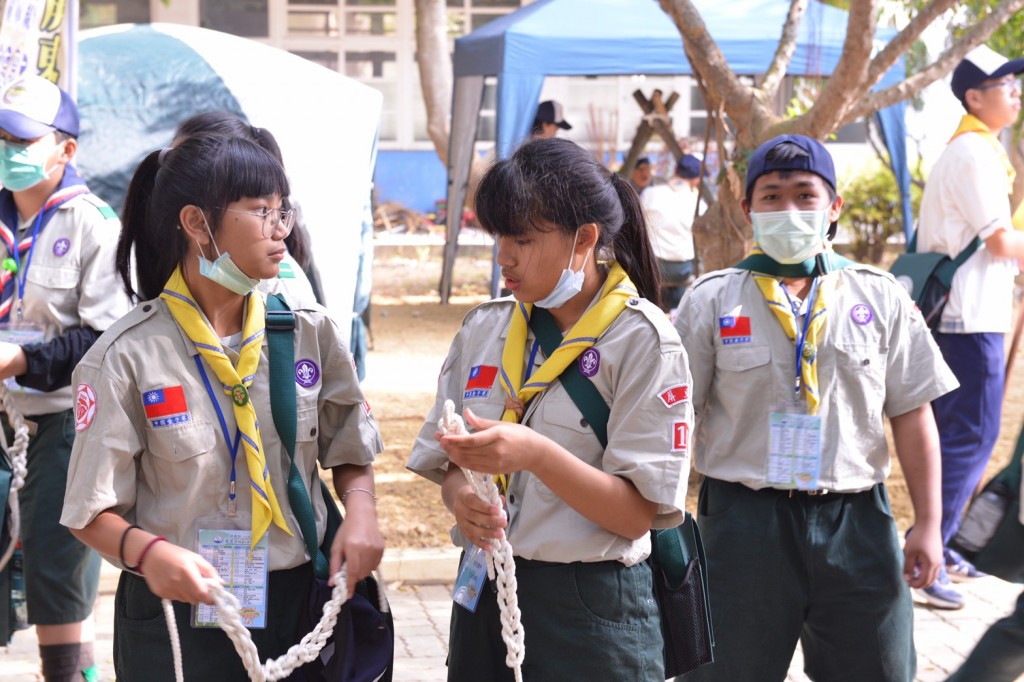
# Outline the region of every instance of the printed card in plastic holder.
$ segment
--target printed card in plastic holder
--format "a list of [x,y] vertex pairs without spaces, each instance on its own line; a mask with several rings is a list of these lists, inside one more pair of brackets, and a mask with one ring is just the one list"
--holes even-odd
[[[250,629],[266,627],[269,546],[268,533],[264,535],[250,553],[251,530],[215,529],[199,528],[197,532],[197,552],[217,569],[226,587],[239,601],[241,618],[245,626]],[[203,604],[192,606],[193,627],[217,627],[220,621],[217,607]]]
[[[0,323],[0,342],[11,343],[21,346],[45,341],[45,330],[40,326],[33,323],[21,321],[23,322],[16,322]],[[18,384],[15,377],[9,377],[3,381],[9,391],[27,393],[40,393],[40,391],[22,386]]]
[[483,587],[487,578],[486,552],[477,546],[474,546],[466,552],[456,581],[453,587],[452,597],[455,602],[469,611],[475,613]]

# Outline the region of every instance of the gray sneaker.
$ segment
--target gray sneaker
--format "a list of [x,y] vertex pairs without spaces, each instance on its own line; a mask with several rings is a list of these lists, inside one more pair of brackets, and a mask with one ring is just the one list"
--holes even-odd
[[955,610],[963,608],[965,603],[964,597],[951,582],[944,566],[941,566],[938,579],[928,588],[914,588],[913,593],[925,602],[928,606],[940,609]]

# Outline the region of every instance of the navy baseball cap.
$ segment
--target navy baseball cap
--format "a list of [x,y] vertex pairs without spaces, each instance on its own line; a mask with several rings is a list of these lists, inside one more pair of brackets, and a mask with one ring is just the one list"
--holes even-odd
[[539,123],[547,123],[554,124],[560,128],[566,130],[572,129],[572,126],[564,120],[562,108],[561,104],[553,100],[548,100],[539,103],[535,119]]
[[977,87],[987,80],[998,79],[1006,75],[1024,72],[1024,59],[1009,60],[985,45],[981,45],[969,51],[953,71],[951,82],[951,88],[955,96],[963,103],[965,99],[966,91]]
[[[836,191],[836,181],[833,160],[826,148],[818,141],[803,135],[795,135],[789,134],[776,137],[760,145],[751,156],[748,164],[746,178],[746,191],[748,195],[759,177],[768,173],[783,170],[795,170],[812,172],[819,176]],[[806,156],[793,156],[784,159],[774,158],[769,159],[769,153],[781,143],[790,143],[807,153]]]
[[18,138],[29,140],[37,139],[55,131],[60,131],[75,137],[79,135],[79,115],[76,105],[69,95],[49,80],[37,75],[25,75],[11,82],[0,93],[0,128]]
[[675,174],[680,177],[686,179],[691,179],[700,177],[701,160],[691,154],[685,154],[676,162]]

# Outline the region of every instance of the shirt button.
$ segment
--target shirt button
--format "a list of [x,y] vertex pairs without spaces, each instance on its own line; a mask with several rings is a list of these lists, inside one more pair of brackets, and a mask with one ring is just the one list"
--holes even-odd
[[312,427],[310,431],[310,435],[311,437],[315,436],[317,432],[317,428],[316,427]]
[[587,419],[583,418],[579,421],[581,427],[587,427],[588,425]]
[[151,310],[152,306],[147,304],[143,306],[143,310],[144,312],[148,312]]
[[630,306],[637,306],[639,303],[639,299],[635,297],[632,297],[628,299],[627,304]]
[[870,359],[866,358],[862,360],[862,365],[866,366],[870,364]]
[[510,504],[514,504],[515,502],[515,498],[514,494],[510,494],[509,493],[508,498]]

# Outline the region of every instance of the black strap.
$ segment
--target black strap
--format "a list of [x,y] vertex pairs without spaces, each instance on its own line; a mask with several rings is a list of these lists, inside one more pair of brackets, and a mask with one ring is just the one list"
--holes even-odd
[[[971,243],[955,257],[948,262],[944,262],[936,268],[934,275],[947,289],[951,287],[953,278],[958,268],[964,264],[975,252],[983,243],[980,237],[975,237]],[[916,233],[915,231],[914,239],[916,247]]]
[[[571,362],[558,379],[594,432],[603,448],[608,446],[607,427],[610,410],[595,385],[581,373],[577,362]],[[529,324],[546,356],[550,357],[562,342],[563,337],[553,317],[548,310],[534,305]]]

